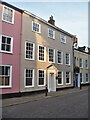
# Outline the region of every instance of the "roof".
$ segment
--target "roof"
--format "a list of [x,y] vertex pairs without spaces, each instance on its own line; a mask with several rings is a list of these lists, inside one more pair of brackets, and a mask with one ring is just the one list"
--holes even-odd
[[23,10],[18,8],[10,4],[9,4],[6,2],[0,0],[0,3],[9,7],[13,9],[22,13],[25,11]]
[[60,28],[49,23],[45,20],[33,14],[32,13],[25,10],[24,13],[25,13],[35,18],[48,25],[51,27],[52,27],[57,30],[73,38],[74,37],[76,36],[74,35],[73,35],[68,32],[67,32],[64,30]]
[[39,20],[44,23],[57,30],[63,33],[64,34],[65,34],[73,38],[76,36],[74,35],[73,35],[68,32],[67,32],[64,30],[60,28],[49,23],[43,19],[33,14],[32,13],[25,10],[20,9],[8,3],[1,0],[0,1],[0,3],[9,7],[22,13],[24,12],[25,13]]
[[86,53],[84,54],[89,54],[90,56],[90,53],[80,49],[76,48],[73,49],[79,52]]

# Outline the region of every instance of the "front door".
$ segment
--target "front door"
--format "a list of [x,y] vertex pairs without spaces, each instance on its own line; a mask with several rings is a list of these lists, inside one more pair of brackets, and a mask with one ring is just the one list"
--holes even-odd
[[52,91],[56,91],[56,84],[55,73],[53,72],[49,72],[48,76],[49,74],[48,79],[48,92]]

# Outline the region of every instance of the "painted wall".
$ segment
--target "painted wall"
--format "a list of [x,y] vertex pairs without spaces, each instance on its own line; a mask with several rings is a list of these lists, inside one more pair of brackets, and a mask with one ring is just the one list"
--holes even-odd
[[[89,70],[90,72],[90,62],[89,64],[90,60],[89,62],[90,56],[90,55],[83,52],[77,51],[79,50],[74,50],[74,57],[76,57],[76,66],[80,67],[79,66],[79,59],[82,58],[83,60],[83,68],[80,68],[80,73],[83,73],[83,84],[87,83],[86,82],[86,79],[85,81],[86,77],[85,74],[88,73],[90,73]],[[85,66],[85,60],[88,60],[88,70]],[[90,84],[90,74],[89,77],[89,81],[88,81]]]
[[[23,29],[21,49],[22,50],[21,57],[21,70],[20,87],[22,92],[25,91],[31,91],[44,89],[46,87],[38,87],[37,84],[38,79],[37,76],[37,71],[38,69],[42,69],[46,70],[47,66],[51,65],[50,64],[48,61],[48,48],[54,48],[55,50],[59,50],[60,50],[64,53],[64,57],[66,52],[71,54],[71,60],[70,58],[71,64],[70,66],[66,66],[65,63],[65,58],[63,60],[63,65],[58,65],[60,70],[63,71],[64,71],[64,85],[62,86],[56,86],[59,87],[68,87],[73,86],[73,55],[72,46],[73,42],[69,36],[67,36],[67,43],[65,44],[61,43],[60,40],[60,31],[59,31],[53,28],[31,16],[28,16],[30,15],[24,13],[23,16]],[[26,69],[27,68],[31,68],[35,69],[35,78],[34,87],[26,88],[25,89],[24,82],[24,69]],[[25,42],[26,40],[31,42],[34,43],[35,43],[35,58],[34,62],[33,60],[25,60]],[[38,45],[42,45],[46,47],[46,62],[42,62],[38,61]],[[41,23],[41,33],[37,33],[32,31],[32,21],[35,21],[39,23],[40,25]],[[71,84],[69,85],[65,85],[65,71],[70,71],[71,73]],[[54,30],[55,30],[55,40],[48,38],[48,27],[53,29]],[[55,64],[57,64],[57,58],[55,58]],[[46,81],[48,81],[48,77],[46,74]],[[56,53],[56,51],[55,51],[55,55]]]
[[[3,87],[2,92],[2,94],[9,93],[14,93],[19,92],[20,84],[20,54],[21,46],[20,48],[21,40],[21,13],[17,11],[15,11],[14,16],[14,24],[12,24],[5,22],[2,21],[2,33],[0,33],[2,35],[10,36],[13,37],[13,53],[11,54],[4,53],[0,53],[1,56],[2,54],[2,61],[0,61],[0,64],[11,65],[12,65],[12,87],[10,88],[6,88],[4,89]],[[2,6],[0,3],[0,22],[1,24],[1,20],[2,16],[1,17],[2,10]]]

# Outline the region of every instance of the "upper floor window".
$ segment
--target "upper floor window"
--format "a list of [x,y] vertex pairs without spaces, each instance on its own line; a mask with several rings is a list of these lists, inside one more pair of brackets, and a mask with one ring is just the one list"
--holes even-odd
[[55,49],[49,48],[49,62],[55,62]]
[[88,60],[85,60],[85,67],[88,68]]
[[32,21],[32,31],[36,32],[41,33],[41,25],[39,23]]
[[66,43],[66,36],[62,34],[60,34],[60,39],[62,43]]
[[35,44],[27,41],[25,43],[25,58],[30,60],[34,60],[35,52]]
[[58,85],[62,85],[63,83],[63,72],[60,72],[59,70],[58,75]]
[[6,22],[12,23],[13,25],[14,21],[14,10],[8,7],[4,6],[3,7],[2,20]]
[[51,30],[53,29],[48,28],[48,37],[53,38],[51,39],[55,39],[55,31]]
[[81,57],[79,60],[79,65],[82,69],[83,67],[83,59]]
[[8,36],[2,35],[1,37],[0,46],[0,50],[1,52],[12,53],[13,49],[13,38]]
[[62,64],[63,62],[63,53],[59,51],[57,51],[57,58],[58,56],[57,61],[58,64]]
[[0,88],[11,87],[11,80],[12,74],[11,76],[12,72],[12,66],[6,65],[0,65]]
[[66,53],[66,57],[65,55],[66,59],[66,65],[70,65],[70,54]]
[[42,61],[46,61],[46,47],[45,47],[41,45],[39,45],[38,48],[38,60]]

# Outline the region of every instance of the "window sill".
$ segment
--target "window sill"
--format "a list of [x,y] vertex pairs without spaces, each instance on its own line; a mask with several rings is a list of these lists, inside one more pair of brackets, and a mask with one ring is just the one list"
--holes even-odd
[[14,25],[14,22],[10,22],[5,20],[1,20],[4,22],[9,24]]
[[66,85],[70,85],[72,83],[66,83]]
[[24,60],[32,61],[36,60],[34,59],[24,58],[26,59]]
[[38,87],[45,87],[45,85],[38,85]]
[[33,88],[35,86],[25,86],[25,88]]
[[63,84],[64,83],[60,84],[56,84],[59,86],[62,86]]
[[56,39],[48,36],[48,38],[55,40]]
[[47,62],[44,60],[37,60],[40,62]]
[[72,66],[69,64],[64,64],[67,66]]
[[39,32],[32,30],[32,32],[36,33],[41,34],[41,32]]
[[3,89],[6,88],[4,89],[11,88],[13,87],[11,86],[0,86],[1,89]]
[[1,53],[9,54],[13,54],[13,52],[9,52],[0,50]]

